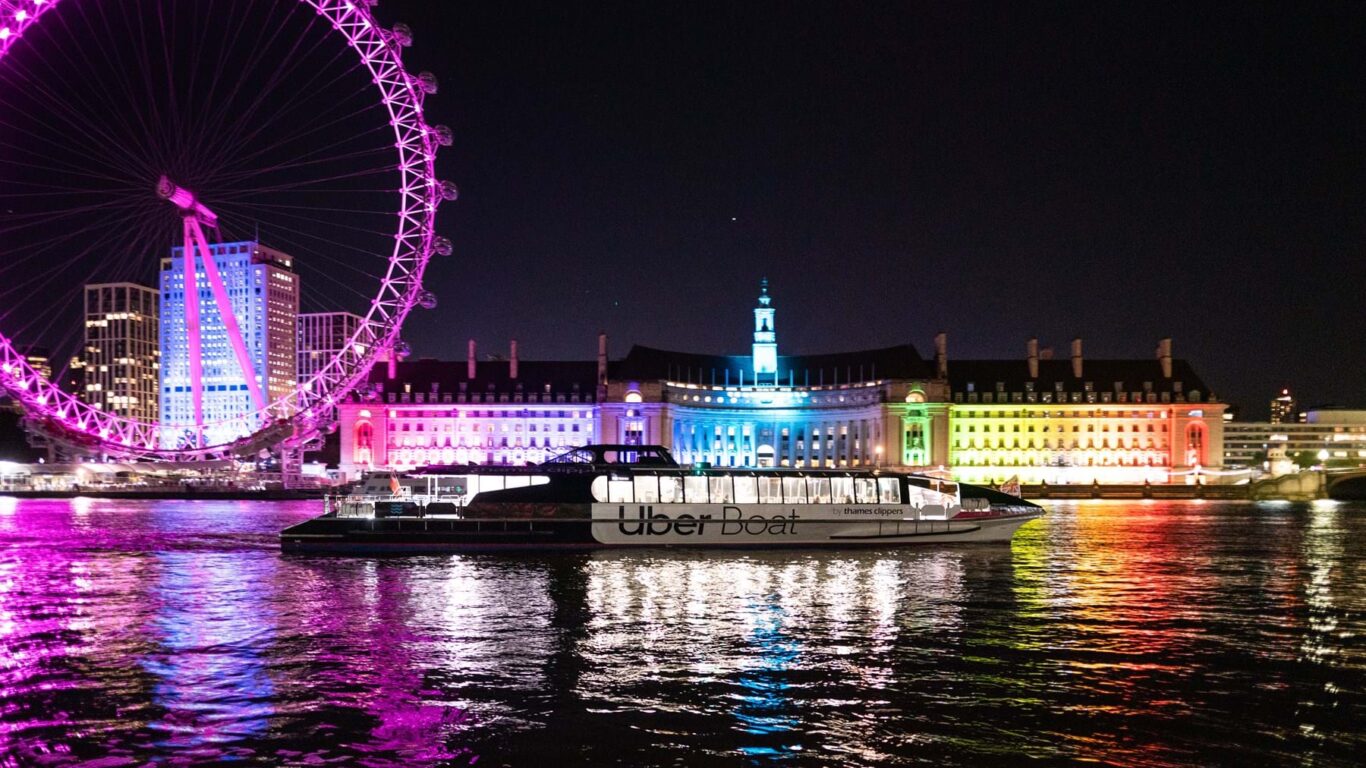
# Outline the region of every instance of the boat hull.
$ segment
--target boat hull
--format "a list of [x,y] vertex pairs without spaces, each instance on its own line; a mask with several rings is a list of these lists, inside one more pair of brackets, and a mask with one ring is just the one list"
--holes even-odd
[[1039,516],[1038,511],[973,517],[966,519],[831,519],[780,513],[765,515],[722,511],[712,518],[675,514],[666,520],[652,512],[608,514],[595,506],[593,517],[572,519],[503,518],[465,519],[443,518],[364,518],[320,517],[292,527],[281,533],[282,548],[289,552],[381,553],[568,550],[614,548],[669,547],[747,549],[796,548],[857,548],[960,543],[1008,543],[1020,526]]

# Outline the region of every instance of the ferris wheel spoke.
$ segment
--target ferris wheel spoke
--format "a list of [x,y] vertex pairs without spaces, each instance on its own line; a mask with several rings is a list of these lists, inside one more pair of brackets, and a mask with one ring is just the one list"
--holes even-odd
[[[80,218],[84,223],[78,226],[67,228],[59,235],[45,239],[29,248],[29,255],[21,255],[25,249],[11,246],[5,248],[5,272],[12,272],[29,261],[71,241],[80,242],[92,234],[120,229],[116,225],[123,217],[104,219],[93,219],[87,214]],[[4,230],[6,235],[13,235],[25,227],[18,226]],[[10,293],[17,288],[11,284],[5,290]]]
[[[85,31],[78,33],[72,30],[65,14],[57,14],[57,21],[67,28],[69,34],[80,34],[98,41],[95,46],[78,46],[73,49],[86,65],[89,71],[111,74],[110,80],[117,84],[119,94],[115,94],[113,89],[97,88],[95,92],[105,97],[104,106],[112,121],[123,129],[124,146],[134,146],[153,134],[141,110],[127,108],[138,103],[134,95],[134,87],[125,67],[112,56],[104,43],[105,35],[98,32],[109,29],[108,20],[103,11],[103,4],[94,4],[103,18],[98,30],[86,13],[87,4],[78,3],[75,8],[80,12],[76,14],[85,25]],[[92,61],[91,51],[99,52],[101,62]],[[129,120],[129,112],[139,121],[140,126],[134,126]],[[61,47],[64,53],[68,49]]]
[[[97,151],[118,154],[123,161],[146,168],[146,162],[130,149],[138,144],[135,135],[120,123],[126,119],[119,115],[114,121],[104,120],[94,123],[82,120],[82,113],[91,114],[92,108],[88,106],[83,110],[74,109],[69,102],[76,101],[88,103],[88,93],[68,89],[60,93],[49,86],[49,82],[61,82],[61,77],[46,59],[38,58],[36,63],[44,69],[43,73],[32,72],[12,61],[9,68],[27,78],[29,88],[42,92],[51,101],[52,113],[61,115],[71,129],[84,133]],[[118,104],[109,100],[108,88],[96,87],[89,90],[101,98],[102,104],[92,109],[96,113],[122,115]],[[76,61],[63,46],[53,46],[61,58],[69,65],[75,66]],[[125,135],[122,141],[105,127],[123,127]],[[99,73],[102,68],[91,66],[81,46],[79,55],[86,61],[86,69]],[[58,22],[69,29],[63,14],[57,13]]]
[[[86,256],[96,253],[126,253],[129,246],[140,241],[143,233],[136,231],[116,231],[84,240],[87,244],[75,252],[75,257],[64,260],[57,260],[53,269],[40,272],[31,279],[17,283],[1,294],[6,298],[18,292],[28,293],[42,291],[69,272],[78,271]],[[18,334],[22,335],[40,316],[31,314],[29,321],[19,329]],[[83,274],[77,284],[84,284],[92,274]],[[14,313],[7,313],[4,319],[8,319]]]
[[[396,337],[435,242],[431,234],[436,206],[448,190],[434,178],[433,148],[423,116],[423,94],[411,84],[389,30],[376,25],[369,2],[343,3],[333,0],[46,0],[51,10],[19,29],[24,43],[0,50],[0,354],[6,362],[0,385],[55,429],[77,430],[116,455],[218,456],[271,445],[280,437],[253,431],[285,414],[300,439],[316,433],[332,406]],[[305,306],[357,310],[364,320],[352,340],[367,340],[326,363],[327,375],[287,395],[272,386],[270,398],[252,397],[240,415],[223,417],[202,409],[205,439],[184,439],[175,422],[98,410],[39,380],[14,346],[17,335],[51,346],[59,379],[82,335],[83,285],[123,281],[153,285],[172,242],[172,215],[150,189],[161,176],[177,177],[223,215],[222,228],[191,233],[190,260],[206,265],[205,299],[225,310],[234,281],[217,245],[268,238],[224,239],[263,226],[271,245],[295,256]],[[235,348],[237,376],[253,369]]]
[[[229,131],[211,131],[211,137],[227,151],[241,141],[242,134],[250,128],[258,133],[260,128],[252,124],[260,122],[271,123],[271,115],[259,116],[267,101],[259,96],[250,102]],[[286,75],[295,71],[305,57],[300,55],[301,38],[296,38],[287,50],[284,58],[280,59],[284,64],[274,69],[266,83],[261,89],[261,93],[272,93]],[[253,57],[247,64],[248,72],[256,66],[284,31],[284,25],[275,25],[271,35],[263,45],[256,46],[253,50]],[[224,105],[233,105],[245,79],[239,77],[234,84],[233,89],[220,103]],[[221,110],[218,116],[210,119],[210,125],[221,125],[225,112]],[[219,158],[225,150],[215,150],[211,148],[205,153],[210,157]],[[313,48],[320,44],[323,38],[319,37],[314,43]]]
[[[288,146],[299,143],[309,143],[309,139],[320,133],[344,125],[360,116],[373,111],[373,106],[365,106],[334,118],[301,132],[273,142],[256,150],[238,155],[232,160],[222,166],[222,177],[233,178],[235,174],[226,172],[244,164],[279,151]],[[350,144],[354,144],[356,139],[385,132],[383,128],[377,127],[362,131],[348,133],[342,139],[336,140],[322,146],[316,146],[303,156],[295,156],[295,160]],[[271,167],[272,171],[297,167],[297,162],[274,163]],[[363,151],[392,154],[392,148],[378,146]],[[332,156],[333,160],[346,159],[346,156]],[[324,113],[318,113],[316,117],[322,117]],[[239,171],[238,173],[247,173],[251,171]]]
[[[252,206],[238,203],[219,206],[225,211],[235,208],[257,209],[253,212],[249,209],[242,217],[262,220],[271,217],[297,222],[304,222],[334,230],[338,229],[381,237],[388,237],[385,231],[343,223],[333,219],[279,211],[270,206]],[[359,252],[368,254],[373,252],[338,240],[326,239],[319,235],[315,235],[320,241],[346,248],[351,248]],[[386,254],[383,258],[388,259]]]
[[[356,117],[376,110],[376,106],[371,102],[352,112],[345,114],[340,118],[318,123],[319,118],[327,117],[332,111],[346,106],[352,99],[335,99],[325,103],[321,109],[311,109],[312,105],[318,100],[317,94],[324,93],[351,73],[339,73],[326,83],[316,83],[312,80],[318,76],[315,72],[315,76],[302,86],[309,95],[293,101],[283,109],[275,110],[254,126],[253,130],[234,144],[224,144],[219,156],[230,154],[234,159],[227,167],[252,159],[262,153],[276,149],[293,141],[299,141],[309,135],[335,127],[343,120]],[[294,134],[284,134],[285,138],[275,141],[259,150],[249,153],[233,152],[243,144],[267,132],[279,132],[272,130],[279,124],[291,125],[299,122],[296,118],[300,113],[309,115],[315,124],[307,131]],[[334,55],[334,63],[340,55]]]

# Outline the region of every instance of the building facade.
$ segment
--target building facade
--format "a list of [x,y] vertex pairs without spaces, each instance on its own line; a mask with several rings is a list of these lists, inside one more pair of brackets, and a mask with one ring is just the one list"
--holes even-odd
[[1283,389],[1281,393],[1269,401],[1269,423],[1274,424],[1280,424],[1291,423],[1297,420],[1296,400],[1287,389]]
[[1266,468],[1269,458],[1278,456],[1305,464],[1318,463],[1359,465],[1366,462],[1366,410],[1328,409],[1313,409],[1305,412],[1305,422],[1229,422],[1225,425],[1224,460],[1226,465]]
[[472,342],[468,359],[463,362],[424,360],[398,362],[393,366],[376,366],[369,387],[339,407],[340,469],[348,478],[373,469],[404,470],[434,464],[520,465],[537,463],[576,447],[599,441],[594,362],[520,362],[514,353],[509,359],[477,361]]
[[[375,371],[370,391],[340,406],[342,470],[352,476],[364,469],[407,469],[430,463],[516,463],[534,462],[584,442],[665,445],[681,463],[744,467],[870,467],[947,473],[969,482],[1102,483],[1182,482],[1223,464],[1223,409],[1186,361],[1172,359],[1169,339],[1151,360],[1083,360],[1078,340],[1069,361],[1042,360],[1033,341],[1020,361],[948,360],[946,335],[935,337],[935,358],[926,361],[912,345],[821,355],[780,355],[774,302],[764,284],[755,311],[751,355],[708,355],[635,346],[621,359],[608,360],[606,335],[600,337],[596,364],[517,362],[475,362],[472,349],[463,372],[458,364],[422,360]],[[571,440],[544,442],[561,423],[572,424]]]
[[[364,323],[363,317],[347,312],[327,312],[323,313],[304,313],[298,315],[297,378],[300,383],[306,382],[345,350],[347,345]],[[373,339],[363,335],[361,344],[368,347]],[[358,349],[357,354],[363,354],[365,349]]]
[[156,421],[160,416],[160,303],[158,291],[150,287],[127,282],[119,283],[87,284],[84,290],[84,342],[77,366],[82,376],[78,396],[90,405],[106,412],[148,423]]
[[969,482],[997,483],[1014,478],[1025,484],[1115,483],[1126,484],[1193,481],[1205,472],[1222,468],[1223,414],[1227,406],[1216,399],[1186,361],[1172,358],[1171,339],[1160,340],[1155,360],[1088,360],[1083,357],[1081,338],[1073,340],[1068,361],[1040,357],[1037,339],[1027,342],[1025,358],[1017,361],[983,360],[945,362],[952,393],[952,445],[949,460],[956,478]]
[[[222,280],[255,378],[266,403],[273,403],[290,394],[297,385],[297,345],[300,284],[290,256],[252,241],[210,244],[210,251]],[[206,444],[226,442],[258,430],[261,426],[246,378],[238,361],[202,266],[196,270],[201,348],[203,412]],[[160,280],[161,308],[160,339],[161,352],[160,411],[163,447],[194,444],[194,422],[186,306],[183,248],[174,247],[170,258],[163,259]]]

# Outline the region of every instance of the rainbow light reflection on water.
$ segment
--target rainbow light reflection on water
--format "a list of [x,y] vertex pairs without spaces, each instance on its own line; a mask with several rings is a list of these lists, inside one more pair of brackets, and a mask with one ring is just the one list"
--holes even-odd
[[1346,766],[1357,753],[1366,701],[1366,507],[1090,502],[1063,506],[1021,530],[1012,547],[931,547],[900,550],[748,553],[649,550],[554,556],[439,556],[383,559],[283,557],[274,532],[314,512],[312,505],[193,502],[0,501],[0,765],[100,763],[454,765],[737,764],[893,765],[916,760],[959,766],[1024,758],[1134,765],[1194,765],[1299,761]]

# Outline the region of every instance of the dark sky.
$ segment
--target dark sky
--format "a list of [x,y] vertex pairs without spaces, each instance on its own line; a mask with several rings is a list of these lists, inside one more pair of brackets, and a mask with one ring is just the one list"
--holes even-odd
[[718,3],[539,4],[385,0],[380,18],[413,25],[417,39],[408,61],[439,75],[442,92],[430,101],[430,119],[452,125],[457,144],[443,155],[443,171],[463,189],[461,201],[442,210],[441,227],[457,251],[429,271],[442,308],[413,318],[410,337],[419,355],[460,358],[468,336],[495,352],[516,336],[525,358],[591,357],[599,328],[610,332],[614,356],[636,343],[707,352],[747,350],[751,307],[761,275],[771,277],[783,353],[835,351],[911,342],[927,355],[934,332],[948,331],[951,357],[1020,357],[1031,334],[1061,352],[1080,335],[1090,357],[1147,357],[1165,335],[1221,395],[1257,415],[1273,391],[1288,384],[1305,400],[1366,406],[1366,337],[1364,236],[1366,4],[1210,4]]

